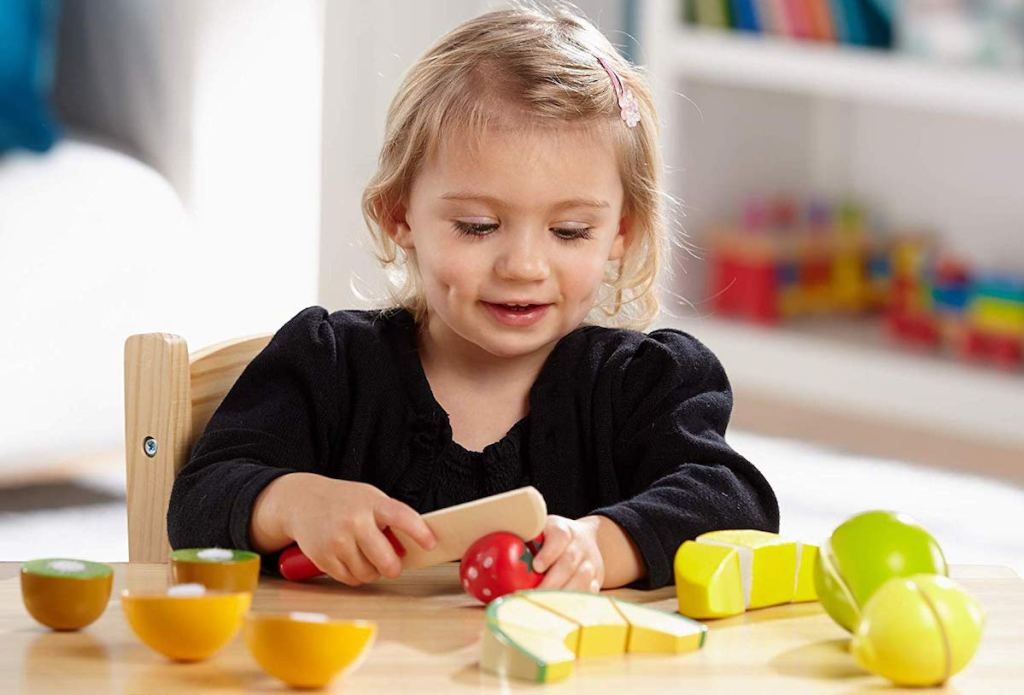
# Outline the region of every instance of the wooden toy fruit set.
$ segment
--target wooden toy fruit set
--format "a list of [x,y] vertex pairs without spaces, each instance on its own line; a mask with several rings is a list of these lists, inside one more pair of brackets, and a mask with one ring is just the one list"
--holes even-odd
[[947,565],[939,545],[925,529],[905,515],[880,510],[858,514],[840,525],[821,549],[815,568],[815,584],[824,608],[837,623],[854,634],[850,649],[860,666],[884,676],[901,686],[939,686],[966,666],[979,646],[985,615],[980,603],[947,576]]
[[978,602],[947,576],[947,566],[941,550],[930,533],[904,515],[881,510],[858,514],[840,525],[819,549],[756,530],[713,531],[681,545],[675,557],[675,571],[679,613],[694,618],[721,618],[741,614],[746,610],[818,598],[828,615],[842,628],[853,634],[849,649],[859,665],[902,686],[940,685],[965,667],[978,649],[985,616]]
[[685,541],[677,551],[674,562],[679,613],[695,618],[718,618],[741,614],[747,610],[788,603],[817,600],[813,582],[813,569],[817,553],[815,546],[782,539],[775,534],[753,530],[726,530],[703,534],[694,541]]
[[[244,628],[244,640],[252,657],[264,671],[296,688],[321,688],[342,673],[354,669],[369,650],[377,633],[376,623],[359,620],[334,620],[323,614],[307,612],[251,612],[250,605],[259,580],[260,555],[249,551],[220,548],[177,549],[170,554],[171,585],[167,590],[142,592],[123,591],[120,598],[125,619],[142,643],[175,662],[192,662],[212,658]],[[425,567],[464,558],[464,587],[477,586],[476,595],[485,602],[519,589],[534,586],[543,578],[518,560],[525,545],[518,534],[531,538],[539,534],[546,520],[546,504],[536,488],[527,487],[423,515],[440,541],[432,551],[425,551],[400,533],[387,532],[406,568]],[[109,600],[114,570],[106,564],[66,559],[42,559],[24,563],[21,574],[22,597],[27,610],[37,621],[55,630],[77,630],[90,624],[104,612]],[[280,569],[285,579],[304,580],[321,574],[320,570],[294,545],[280,556]]]
[[[980,604],[947,576],[946,559],[931,534],[904,515],[879,510],[856,515],[839,526],[819,548],[758,530],[723,530],[706,533],[680,545],[674,559],[678,614],[600,594],[536,588],[545,576],[533,569],[533,559],[544,541],[539,535],[547,518],[545,501],[534,488],[524,488],[426,515],[439,543],[433,554],[404,554],[422,567],[461,558],[459,577],[465,591],[486,604],[480,655],[481,669],[506,677],[547,684],[570,677],[577,660],[646,654],[670,657],[702,649],[709,629],[694,619],[725,618],[768,606],[818,600],[833,621],[852,635],[850,650],[859,665],[900,685],[925,686],[942,684],[970,663],[980,642],[985,616]],[[259,555],[239,549],[178,549],[170,555],[173,585],[162,591],[122,591],[120,599],[126,622],[143,643],[172,661],[191,662],[212,658],[242,631],[250,655],[265,672],[295,688],[321,688],[362,662],[377,636],[376,623],[359,620],[337,620],[320,613],[250,610],[259,570]],[[38,621],[55,630],[77,630],[90,624],[104,612],[111,592],[113,570],[105,564],[68,559],[46,559],[24,562],[20,577],[25,608]]]
[[[259,555],[247,551],[216,548],[174,550],[171,557],[171,573],[174,584],[164,591],[122,591],[120,599],[125,619],[139,640],[156,652],[176,662],[192,662],[209,659],[226,646],[244,626],[245,642],[253,658],[266,672],[295,687],[322,687],[342,673],[355,667],[376,636],[376,625],[362,621],[332,620],[323,614],[250,612],[252,594],[258,581]],[[94,622],[104,611],[110,598],[113,570],[106,564],[68,559],[42,559],[23,563],[21,574],[22,597],[27,610],[38,622],[55,630],[78,630]]]
[[488,604],[482,645],[481,668],[496,674],[543,683],[561,680],[571,675],[575,660],[596,657],[620,656],[624,654],[678,654],[697,650],[703,646],[707,630],[706,626],[682,616],[595,594],[556,590],[519,591]]

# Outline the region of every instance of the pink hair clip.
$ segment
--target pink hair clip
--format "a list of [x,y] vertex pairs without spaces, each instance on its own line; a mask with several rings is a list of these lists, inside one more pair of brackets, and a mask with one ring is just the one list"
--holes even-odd
[[598,61],[608,74],[613,84],[616,94],[622,120],[626,123],[629,128],[635,127],[640,122],[640,114],[638,102],[633,92],[624,85],[617,74],[610,66],[605,59],[600,56],[596,56]]

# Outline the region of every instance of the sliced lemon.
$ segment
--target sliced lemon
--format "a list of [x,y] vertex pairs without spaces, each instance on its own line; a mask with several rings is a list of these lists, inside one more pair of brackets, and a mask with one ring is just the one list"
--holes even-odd
[[754,530],[726,530],[703,534],[694,541],[685,541],[677,551],[674,563],[679,613],[695,618],[717,618],[740,614],[747,610],[797,601],[812,601],[817,599],[813,582],[813,568],[817,550],[816,546],[783,539],[776,534]]

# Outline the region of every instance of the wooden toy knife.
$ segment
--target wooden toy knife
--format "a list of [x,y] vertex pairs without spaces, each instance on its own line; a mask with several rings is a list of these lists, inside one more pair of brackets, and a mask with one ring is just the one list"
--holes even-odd
[[[384,532],[400,557],[404,569],[426,567],[460,559],[473,542],[484,535],[498,531],[508,531],[529,541],[539,535],[543,529],[547,515],[546,504],[540,493],[532,485],[428,513],[422,517],[439,541],[433,550],[425,550],[403,532],[386,528]],[[323,574],[295,544],[282,551],[279,560],[279,570],[284,578],[294,581],[301,581]]]

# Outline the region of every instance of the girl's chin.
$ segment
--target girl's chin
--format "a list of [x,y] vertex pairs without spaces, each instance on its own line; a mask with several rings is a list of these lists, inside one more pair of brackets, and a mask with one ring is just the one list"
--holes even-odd
[[508,359],[522,358],[535,354],[540,351],[550,351],[561,336],[538,335],[524,336],[481,336],[474,342],[483,350],[497,358]]

